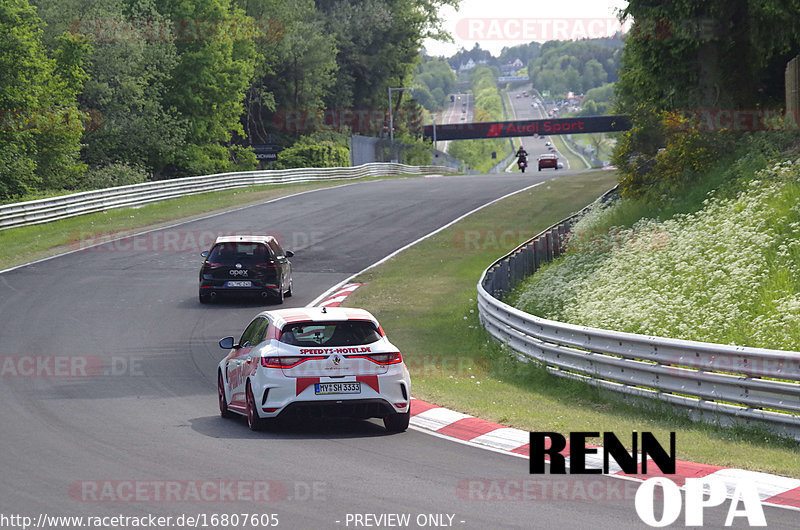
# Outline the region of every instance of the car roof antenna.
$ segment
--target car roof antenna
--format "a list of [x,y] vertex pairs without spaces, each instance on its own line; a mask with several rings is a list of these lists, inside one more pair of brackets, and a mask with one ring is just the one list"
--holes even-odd
[[323,313],[327,313],[326,308],[327,307],[323,306],[321,312]]

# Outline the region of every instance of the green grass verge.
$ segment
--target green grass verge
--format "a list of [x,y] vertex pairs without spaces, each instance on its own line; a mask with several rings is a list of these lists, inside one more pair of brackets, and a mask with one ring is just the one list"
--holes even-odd
[[391,341],[401,348],[412,375],[413,396],[489,420],[527,430],[568,432],[573,431],[652,431],[661,440],[666,440],[669,431],[676,431],[678,459],[800,477],[800,453],[796,442],[758,432],[696,424],[671,410],[634,403],[626,398],[572,381],[559,379],[532,365],[517,362],[481,328],[477,315],[476,284],[483,269],[521,242],[589,203],[616,183],[614,171],[589,171],[574,175],[565,175],[482,210],[356,278],[365,285],[348,298],[347,304],[368,309],[379,318]]
[[549,137],[550,141],[552,141],[554,146],[558,151],[560,153],[568,160],[570,169],[584,169],[588,167],[581,158],[573,153],[569,148],[565,140],[559,135],[554,135]]
[[362,179],[278,185],[269,185],[193,195],[159,202],[135,208],[121,208],[30,226],[14,228],[0,231],[0,270],[80,248],[83,242],[107,240],[144,230],[157,228],[241,207],[300,192],[381,178],[412,178],[411,174],[382,177],[366,177]]

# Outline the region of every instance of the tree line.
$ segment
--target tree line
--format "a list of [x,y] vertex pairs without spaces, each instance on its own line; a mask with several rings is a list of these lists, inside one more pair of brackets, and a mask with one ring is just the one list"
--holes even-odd
[[539,55],[531,60],[527,65],[527,71],[534,87],[541,91],[550,91],[552,96],[564,96],[569,92],[582,94],[591,89],[600,87],[607,83],[614,83],[617,79],[623,42],[618,34],[617,36],[603,39],[589,39],[578,41],[548,41],[541,46]]
[[[333,159],[340,162],[344,133],[364,124],[351,122],[330,125],[321,120],[287,118],[316,116],[321,110],[337,113],[388,108],[387,87],[409,86],[423,38],[441,34],[438,8],[455,0],[5,0],[0,5],[0,200],[24,196],[40,190],[75,190],[184,176],[255,168],[256,160],[251,145],[278,143],[284,146],[321,144],[324,149],[313,149],[316,158],[331,151]],[[296,149],[285,163],[303,163]],[[398,106],[413,104],[402,96]]]
[[[668,3],[656,3],[646,0],[630,0],[622,15],[634,21],[625,39],[618,81],[615,85],[617,112],[632,115],[633,129],[621,135],[613,162],[620,168],[622,190],[629,195],[658,197],[678,193],[723,158],[765,134],[759,141],[776,149],[787,148],[798,143],[796,117],[784,116],[771,123],[759,122],[759,115],[780,115],[785,104],[784,73],[788,61],[800,53],[800,6],[796,1],[766,0],[684,0]],[[755,119],[734,123],[714,119],[736,111]],[[694,116],[705,117],[699,122]]]

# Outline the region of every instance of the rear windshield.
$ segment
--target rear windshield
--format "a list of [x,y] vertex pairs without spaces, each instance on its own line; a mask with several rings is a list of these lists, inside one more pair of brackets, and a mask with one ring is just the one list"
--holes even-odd
[[366,345],[380,340],[381,336],[373,322],[363,321],[347,321],[345,322],[312,322],[287,324],[282,330],[280,341],[289,345],[310,347],[331,346]]
[[269,257],[269,252],[267,246],[261,243],[237,242],[230,242],[228,243],[222,243],[214,246],[208,258],[208,261],[225,264],[256,262],[266,261]]

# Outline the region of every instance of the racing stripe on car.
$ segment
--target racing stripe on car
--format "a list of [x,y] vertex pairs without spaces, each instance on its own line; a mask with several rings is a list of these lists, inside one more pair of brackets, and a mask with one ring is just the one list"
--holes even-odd
[[376,393],[380,393],[379,386],[379,379],[377,375],[364,375],[360,376],[356,376],[356,381],[362,382],[372,388]]
[[[411,409],[411,424],[418,428],[433,431],[437,434],[519,455],[530,456],[529,432],[505,426],[447,409],[412,397]],[[685,478],[699,478],[712,476],[722,481],[729,492],[733,492],[737,482],[744,480],[756,484],[762,503],[800,508],[800,480],[792,478],[757,472],[684,461],[676,461],[676,474],[667,476],[679,486],[685,484]],[[643,481],[649,478],[663,476],[658,471],[650,472],[646,475],[621,473],[619,467],[610,462],[611,466],[609,476]],[[587,454],[586,466],[603,468],[602,456]],[[568,447],[563,453],[569,467]]]
[[337,307],[355,290],[363,284],[358,283],[348,283],[334,293],[323,300],[317,305],[320,307]]
[[321,381],[319,377],[305,377],[303,378],[297,378],[296,383],[296,395],[300,395],[306,388]]

